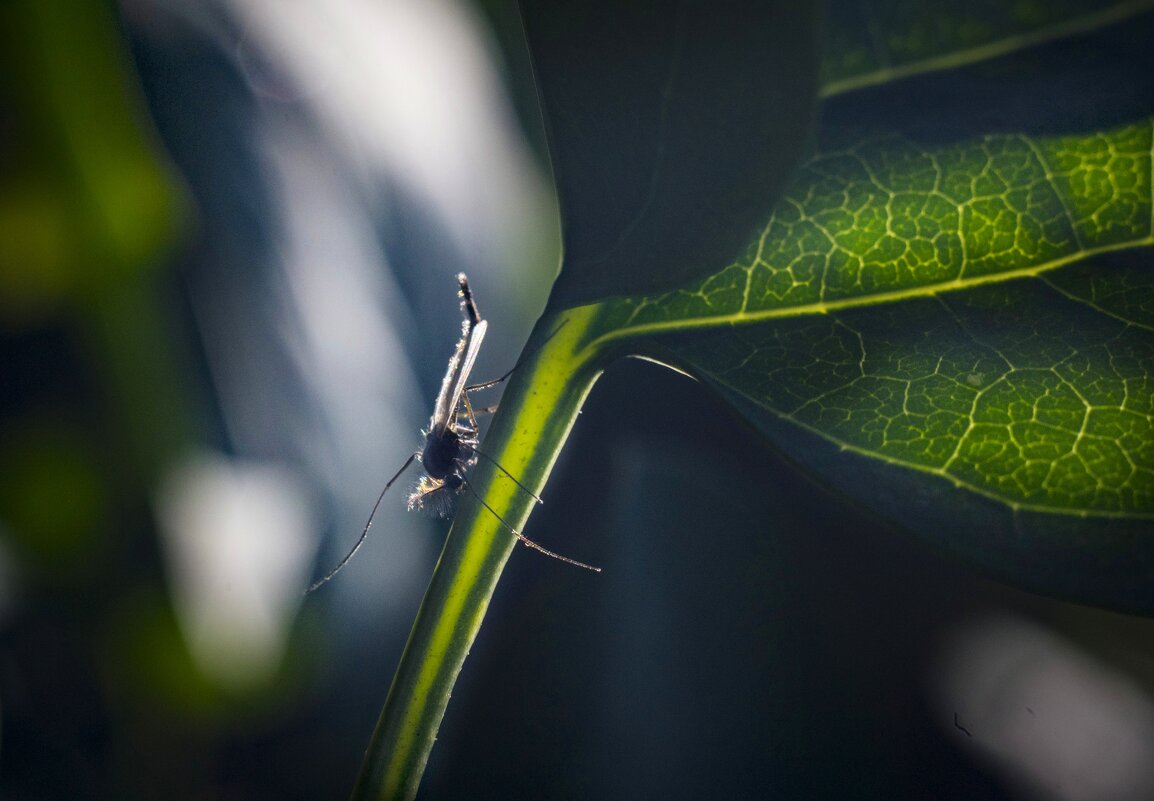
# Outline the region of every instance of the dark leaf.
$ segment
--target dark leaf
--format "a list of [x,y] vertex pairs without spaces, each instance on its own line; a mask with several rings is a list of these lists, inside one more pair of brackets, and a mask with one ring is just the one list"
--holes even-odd
[[572,306],[612,296],[661,291],[714,273],[741,250],[774,203],[799,156],[809,130],[817,84],[820,16],[815,4],[784,2],[721,2],[655,0],[628,2],[525,0],[522,11],[546,123],[561,212],[565,263],[552,300],[555,306]]

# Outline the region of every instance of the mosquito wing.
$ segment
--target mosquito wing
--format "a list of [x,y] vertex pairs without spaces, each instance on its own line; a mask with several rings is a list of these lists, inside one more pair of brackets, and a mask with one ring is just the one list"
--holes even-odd
[[474,326],[466,321],[463,335],[450,362],[435,404],[433,415],[430,421],[429,432],[444,430],[451,425],[461,402],[461,398],[474,365],[487,329],[487,320],[479,320]]

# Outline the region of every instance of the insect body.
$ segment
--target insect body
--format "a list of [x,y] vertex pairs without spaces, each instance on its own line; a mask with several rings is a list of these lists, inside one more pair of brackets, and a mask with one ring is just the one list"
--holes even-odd
[[462,335],[451,358],[435,403],[423,447],[411,454],[401,467],[386,484],[375,502],[368,521],[356,543],[335,568],[307,589],[312,592],[334,577],[348,562],[364,543],[378,508],[388,490],[416,459],[421,462],[424,472],[407,501],[408,510],[428,509],[442,515],[447,513],[455,496],[466,489],[525,545],[553,558],[597,572],[600,568],[577,561],[548,550],[527,538],[501,518],[472,487],[467,474],[480,458],[484,457],[538,503],[542,501],[496,462],[479,450],[476,414],[492,412],[495,407],[474,411],[467,393],[497,385],[507,379],[519,364],[497,379],[473,385],[467,383],[489,324],[480,316],[465,274],[457,275],[463,315]]
[[[468,399],[468,391],[483,388],[504,380],[508,374],[495,381],[473,387],[465,384],[472,369],[487,329],[487,321],[481,319],[465,274],[457,275],[463,315],[462,335],[451,358],[436,401],[422,451],[413,455],[420,460],[425,471],[408,500],[409,510],[421,509],[432,503],[433,510],[443,514],[449,509],[449,500],[466,485],[468,471],[477,463],[477,427],[474,413]],[[467,414],[461,419],[462,407]]]

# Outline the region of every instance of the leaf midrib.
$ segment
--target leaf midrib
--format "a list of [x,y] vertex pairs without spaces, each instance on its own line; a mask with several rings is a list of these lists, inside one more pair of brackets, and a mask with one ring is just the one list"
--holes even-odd
[[[1111,243],[1066,254],[1059,258],[1026,267],[968,278],[961,278],[890,291],[865,294],[841,299],[752,311],[743,309],[730,313],[677,319],[633,325],[628,323],[601,335],[590,343],[589,348],[597,349],[622,340],[695,329],[741,325],[813,315],[822,315],[861,307],[876,306],[972,289],[978,287],[1039,276],[1065,266],[1108,253],[1134,249],[1154,245],[1154,233],[1141,238]],[[643,301],[633,312],[634,319],[646,306]],[[748,268],[750,276],[757,267],[752,266]],[[748,303],[748,295],[742,303]]]
[[1134,0],[1101,11],[1067,20],[1038,30],[990,42],[983,45],[911,62],[895,67],[884,67],[827,83],[819,90],[819,98],[826,99],[854,91],[933,72],[979,63],[1050,42],[1089,33],[1154,9],[1152,0]]

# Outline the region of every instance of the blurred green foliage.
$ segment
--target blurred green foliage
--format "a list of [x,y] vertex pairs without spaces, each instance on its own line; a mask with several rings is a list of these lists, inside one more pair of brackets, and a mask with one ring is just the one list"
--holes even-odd
[[35,1],[16,0],[0,7],[3,47],[0,53],[0,100],[9,111],[4,161],[0,163],[0,313],[8,326],[42,320],[67,304],[80,308],[122,283],[137,280],[161,263],[159,257],[170,247],[181,217],[182,199],[142,113],[143,109],[110,2]]

